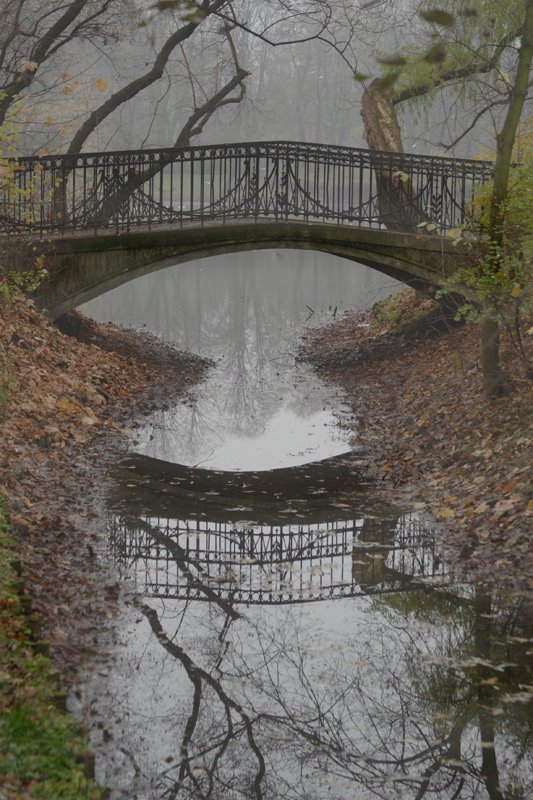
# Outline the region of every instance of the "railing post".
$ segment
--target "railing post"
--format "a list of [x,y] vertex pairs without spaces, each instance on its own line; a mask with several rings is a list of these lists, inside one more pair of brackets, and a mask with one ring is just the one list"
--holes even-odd
[[285,192],[284,196],[285,214],[285,220],[288,221],[289,213],[289,187],[290,165],[289,147],[286,144],[285,165]]

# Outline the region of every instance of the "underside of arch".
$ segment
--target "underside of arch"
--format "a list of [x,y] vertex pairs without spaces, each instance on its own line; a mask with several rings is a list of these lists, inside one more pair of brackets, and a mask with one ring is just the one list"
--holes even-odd
[[62,238],[39,246],[45,255],[48,277],[35,294],[36,301],[54,319],[69,310],[135,278],[177,264],[227,253],[269,249],[293,249],[318,251],[337,256],[365,265],[412,286],[442,283],[456,267],[458,253],[442,238],[383,230],[315,223],[274,222],[250,222],[150,231],[137,231],[120,235],[105,234]]

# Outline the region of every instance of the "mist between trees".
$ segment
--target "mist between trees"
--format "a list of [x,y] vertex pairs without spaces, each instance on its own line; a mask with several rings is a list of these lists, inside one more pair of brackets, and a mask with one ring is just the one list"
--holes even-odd
[[[379,73],[376,55],[417,47],[432,34],[419,15],[421,3],[413,0],[331,0],[276,0],[272,2],[215,0],[152,3],[129,0],[75,0],[60,6],[50,0],[1,0],[0,9],[2,23],[0,120],[16,125],[20,154],[76,152],[110,149],[128,149],[260,139],[283,139],[365,146],[365,136],[359,112],[363,87],[354,75]],[[445,90],[421,93],[415,107],[400,113],[405,150],[436,153],[458,138],[472,117],[473,104],[488,106],[466,139],[458,141],[455,155],[475,155],[483,145],[490,148],[494,119],[504,83],[500,75],[486,76],[483,94],[465,91],[464,80],[457,78]],[[475,33],[489,54],[504,39],[514,16],[511,8],[494,23],[489,19],[485,1],[471,4],[479,7]],[[464,50],[455,54],[456,60],[466,59]],[[414,82],[424,82],[425,76],[414,76]],[[503,58],[513,59],[513,52],[501,54]],[[482,41],[488,29],[491,41]]]

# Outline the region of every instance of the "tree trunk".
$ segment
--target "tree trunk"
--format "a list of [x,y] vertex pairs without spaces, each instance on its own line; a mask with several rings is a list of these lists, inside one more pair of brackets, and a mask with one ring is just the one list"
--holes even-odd
[[393,98],[391,90],[383,86],[382,79],[375,79],[363,93],[361,115],[363,120],[367,145],[372,150],[392,151],[404,153],[400,126],[395,108],[393,104]]
[[[497,147],[494,174],[494,187],[489,219],[489,237],[492,252],[497,256],[488,268],[496,272],[500,267],[504,242],[505,202],[507,198],[513,148],[524,105],[528,94],[531,66],[533,59],[533,0],[524,0],[525,17],[521,33],[521,42],[515,79],[511,92],[510,100],[504,124],[497,137]],[[504,377],[500,367],[498,321],[490,318],[483,323],[481,340],[484,392],[486,399],[492,399],[502,395]]]
[[[410,232],[422,232],[417,227],[420,222],[430,221],[419,209],[411,189],[410,181],[406,180],[401,168],[401,159],[398,159],[398,164],[392,168],[379,163],[377,156],[375,170],[377,189],[377,202],[381,222],[389,229]],[[381,79],[375,79],[363,93],[361,111],[368,148],[375,151],[387,151],[404,154],[400,125],[393,102],[393,96],[390,90]]]
[[483,321],[481,331],[481,353],[483,381],[483,389],[484,397],[488,400],[503,396],[505,389],[505,376],[500,366],[499,351],[499,325],[497,320],[490,318]]

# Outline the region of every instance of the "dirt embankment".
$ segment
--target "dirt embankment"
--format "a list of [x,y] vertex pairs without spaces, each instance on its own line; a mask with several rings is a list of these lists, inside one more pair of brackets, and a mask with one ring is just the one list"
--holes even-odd
[[[479,352],[479,329],[472,325],[437,331],[432,325],[412,329],[408,335],[392,334],[385,324],[371,325],[372,313],[349,312],[339,321],[321,329],[309,331],[301,353],[323,377],[345,387],[355,412],[358,441],[369,446],[375,479],[392,493],[412,502],[413,508],[430,513],[442,524],[438,527],[453,556],[461,558],[473,572],[496,580],[515,591],[533,591],[533,490],[531,482],[533,415],[533,384],[526,378],[515,347],[507,335],[503,339],[502,360],[509,377],[509,394],[491,403],[483,402]],[[409,313],[417,311],[413,293],[406,293],[404,302],[411,306]],[[533,361],[533,336],[526,331],[526,344]]]
[[93,323],[72,315],[67,325],[82,341],[64,335],[38,312],[31,301],[23,300],[0,312],[0,411],[1,415],[0,492],[8,499],[11,522],[18,539],[25,578],[45,637],[51,642],[57,663],[68,673],[102,647],[101,631],[104,621],[116,611],[118,586],[95,557],[98,535],[94,525],[101,523],[107,464],[127,448],[136,419],[185,395],[189,387],[204,376],[208,364],[200,358],[179,352],[148,335]]

